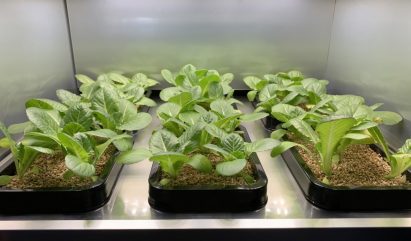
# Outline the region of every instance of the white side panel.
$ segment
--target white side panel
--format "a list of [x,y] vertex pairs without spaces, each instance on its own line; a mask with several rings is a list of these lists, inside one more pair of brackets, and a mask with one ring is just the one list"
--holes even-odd
[[397,146],[405,139],[411,137],[411,32],[411,0],[395,0],[391,1],[381,0],[337,0],[330,49],[329,62],[325,77],[331,80],[331,88],[341,93],[352,93],[365,96],[370,104],[380,102],[385,103],[383,109],[396,111],[402,114],[405,120],[402,124],[389,129],[388,135],[393,143]]
[[163,67],[176,70],[183,65],[189,63],[208,68],[214,68],[226,72],[233,72],[237,77],[233,87],[243,88],[242,75],[249,74],[261,74],[282,70],[297,68],[311,75],[323,75],[326,65],[335,0],[215,0],[199,1],[187,0],[120,0],[112,1],[90,0],[68,0],[69,17],[72,33],[76,72],[95,75],[105,71],[118,70],[125,72],[143,71],[152,75],[158,74]]
[[27,99],[34,97],[55,98],[55,90],[59,88],[74,89],[73,70],[71,59],[69,39],[67,28],[64,4],[63,0],[38,0],[34,1],[14,0],[0,1],[0,94],[1,98],[0,105],[0,120],[7,124],[26,121],[24,104]]

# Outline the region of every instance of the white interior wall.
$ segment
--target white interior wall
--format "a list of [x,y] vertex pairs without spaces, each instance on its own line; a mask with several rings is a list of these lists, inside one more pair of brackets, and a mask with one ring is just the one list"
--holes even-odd
[[73,70],[66,20],[64,2],[63,0],[38,0],[34,1],[20,0],[5,0],[0,2],[0,94],[1,98],[0,105],[0,120],[8,124],[26,121],[24,102],[28,99],[35,97],[51,98],[56,99],[55,90],[61,88],[74,89]]
[[394,127],[387,128],[386,134],[395,146],[399,146],[407,138],[411,138],[411,13],[411,1],[407,0],[337,0],[333,24],[328,63],[325,74],[325,78],[330,80],[332,91],[339,93],[351,93],[364,96],[370,104],[380,102],[385,103],[382,109],[396,111],[404,117],[404,122]]
[[325,71],[334,6],[335,0],[210,0],[204,1],[182,0],[120,0],[112,1],[90,0],[68,0],[68,7],[77,72],[88,74],[94,76],[106,71],[118,70],[126,73],[140,71],[162,78],[158,75],[162,67],[176,71],[185,64],[190,63],[207,68],[217,68],[222,71],[234,73],[237,78],[234,84],[234,88],[246,88],[241,79],[243,75],[252,74],[261,75],[287,69],[300,69],[310,75],[322,75]]

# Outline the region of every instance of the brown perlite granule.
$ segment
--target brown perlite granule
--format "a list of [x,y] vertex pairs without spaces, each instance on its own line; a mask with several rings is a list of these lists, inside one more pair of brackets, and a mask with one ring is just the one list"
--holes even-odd
[[[390,166],[382,156],[367,145],[350,145],[341,155],[340,160],[337,165],[333,165],[332,173],[331,177],[327,177],[329,184],[335,186],[348,186],[352,187],[357,186],[398,186],[411,185],[404,176],[402,176],[390,179],[386,177],[390,172]],[[320,169],[319,161],[320,157],[313,144],[308,141],[290,137],[294,141],[304,145],[312,152],[310,153],[301,148],[297,147],[297,149],[302,158],[318,180],[323,180],[325,176]]]

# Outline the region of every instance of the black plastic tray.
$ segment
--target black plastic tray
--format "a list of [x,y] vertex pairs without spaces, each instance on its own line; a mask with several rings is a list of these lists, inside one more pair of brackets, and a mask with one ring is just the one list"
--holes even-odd
[[[282,124],[282,122],[278,120],[271,116],[270,112],[269,115],[261,120],[265,129],[271,132],[272,131],[274,131],[279,124]],[[257,107],[258,102],[255,100],[251,102],[251,103],[254,108],[258,108]]]
[[[395,187],[337,187],[328,185],[321,182],[316,178],[312,172],[306,165],[304,161],[295,148],[291,149],[283,153],[282,156],[299,186],[307,200],[314,205],[323,209],[343,211],[374,211],[411,209],[411,186]],[[370,146],[376,151],[383,155],[383,153],[377,146]],[[411,173],[408,170],[405,174],[408,181],[411,179]]]
[[[83,188],[52,188],[19,190],[2,187],[0,189],[0,213],[5,214],[19,214],[42,213],[59,213],[63,214],[90,211],[103,206],[109,199],[122,169],[123,165],[114,162],[115,154],[110,160],[106,168],[106,174],[94,183],[91,187]],[[1,171],[0,175],[15,175],[15,167],[11,158],[0,166]]]
[[[149,197],[148,201],[151,207],[160,211],[185,213],[190,212],[241,212],[258,210],[264,207],[267,202],[267,177],[257,155],[254,152],[250,157],[257,173],[257,179],[255,183],[247,186],[230,186],[226,187],[206,186],[185,186],[168,188],[160,185],[160,167],[157,163],[153,163],[149,179]],[[250,141],[245,128],[241,128],[244,132],[244,137],[246,141]]]

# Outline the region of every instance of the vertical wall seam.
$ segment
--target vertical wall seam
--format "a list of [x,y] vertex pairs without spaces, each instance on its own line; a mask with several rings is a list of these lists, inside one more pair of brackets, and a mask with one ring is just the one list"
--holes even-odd
[[72,65],[73,76],[74,82],[75,80],[75,85],[77,93],[79,93],[79,89],[78,82],[75,78],[76,70],[74,54],[71,31],[69,14],[68,11],[67,0],[63,0],[64,4],[66,20],[66,25],[68,33],[69,43],[70,52]]
[[323,78],[326,78],[326,76],[325,76],[327,72],[329,64],[329,58],[330,54],[331,44],[333,37],[334,24],[335,14],[337,2],[337,0],[334,0],[334,7],[332,16],[330,32],[329,42],[328,47],[326,61],[325,68],[323,74]]

